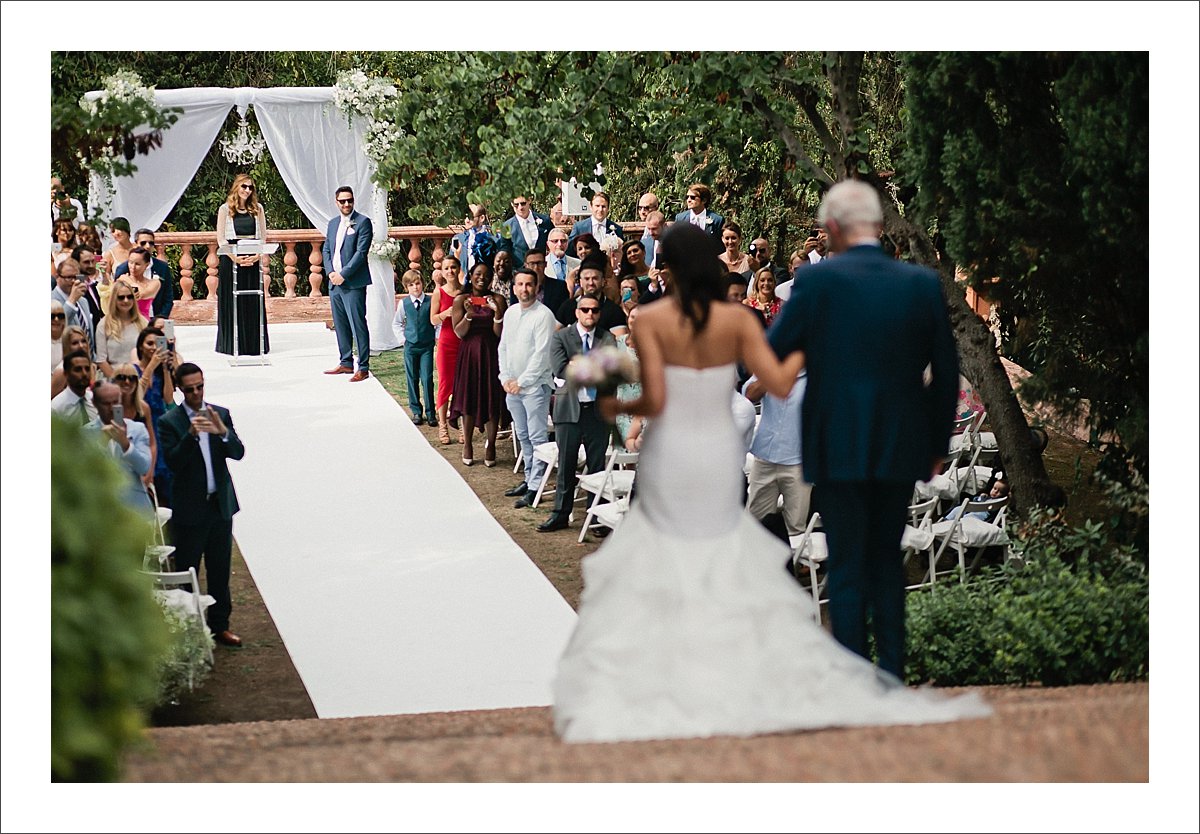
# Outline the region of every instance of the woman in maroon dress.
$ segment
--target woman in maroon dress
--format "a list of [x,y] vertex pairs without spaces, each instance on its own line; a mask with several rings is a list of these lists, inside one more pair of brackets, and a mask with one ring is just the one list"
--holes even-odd
[[488,262],[482,261],[473,266],[467,288],[453,301],[452,318],[454,330],[461,340],[454,386],[455,395],[450,410],[451,419],[462,416],[464,439],[463,464],[469,466],[473,464],[473,433],[476,426],[485,427],[484,466],[494,466],[496,459],[496,439],[499,427],[508,425],[510,417],[506,407],[506,396],[499,379],[498,344],[508,299],[490,290],[494,270]]

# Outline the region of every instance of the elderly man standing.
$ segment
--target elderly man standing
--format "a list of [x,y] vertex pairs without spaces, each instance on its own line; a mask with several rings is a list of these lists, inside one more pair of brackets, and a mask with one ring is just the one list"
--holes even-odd
[[141,423],[115,414],[115,408],[121,401],[122,391],[115,383],[101,382],[94,387],[93,396],[97,417],[86,425],[86,430],[95,432],[107,440],[110,454],[121,463],[128,475],[127,484],[122,496],[126,504],[139,511],[152,516],[154,509],[143,483],[143,477],[150,471],[151,459],[148,429]]
[[[878,193],[866,183],[850,180],[835,184],[827,193],[818,213],[836,257],[809,268],[767,334],[774,351],[781,357],[799,349],[805,353],[808,383],[802,406],[802,455],[805,477],[821,490],[822,518],[829,548],[829,607],[834,637],[860,656],[868,657],[867,622],[871,623],[881,669],[903,679],[905,634],[903,573],[899,544],[915,480],[928,480],[937,469],[948,444],[958,392],[958,366],[955,345],[939,280],[933,271],[891,259],[879,247],[883,216]],[[925,368],[932,368],[931,383],[924,381]]]
[[518,508],[529,507],[545,473],[546,463],[534,458],[534,446],[548,441],[548,420],[551,389],[550,344],[556,328],[556,322],[550,310],[537,299],[538,277],[532,268],[521,268],[515,273],[513,288],[518,303],[507,308],[504,315],[502,333],[499,345],[499,377],[506,394],[506,403],[513,420],[513,428],[521,447],[525,466],[525,479],[504,494],[519,499],[514,506]]
[[580,265],[580,259],[567,255],[568,235],[563,230],[556,228],[549,233],[547,240],[546,274],[548,279],[564,282],[564,287],[568,275]]

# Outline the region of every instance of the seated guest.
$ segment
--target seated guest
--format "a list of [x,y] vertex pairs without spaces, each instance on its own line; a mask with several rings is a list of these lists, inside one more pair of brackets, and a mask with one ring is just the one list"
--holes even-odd
[[93,374],[93,366],[90,356],[84,350],[69,352],[63,359],[66,382],[65,389],[51,400],[51,411],[82,426],[96,419],[97,413],[93,400],[91,385]]
[[[81,350],[91,356],[91,350],[86,329],[77,325],[68,325],[64,328],[61,340],[61,353],[64,357],[74,352]],[[51,395],[52,399],[68,387],[63,363],[61,362],[52,370],[51,379]],[[88,385],[93,384],[94,378],[88,380]]]
[[649,267],[645,260],[645,247],[641,240],[626,241],[622,248],[622,257],[617,274],[621,281],[631,278],[637,280],[641,286],[642,282],[648,283]]
[[139,375],[132,363],[123,363],[115,366],[111,380],[121,391],[121,403],[123,407],[125,419],[139,422],[147,429],[151,459],[151,468],[142,479],[145,486],[153,487],[160,468],[169,475],[169,470],[157,455],[157,437],[150,408],[143,398],[139,382]]
[[[971,503],[990,501],[1008,496],[1010,492],[1010,487],[1005,474],[1002,470],[996,470],[985,489],[970,499]],[[984,521],[991,522],[998,513],[998,509],[993,509],[989,511],[972,511],[968,504],[966,516],[977,518]],[[961,504],[952,508],[942,519],[943,521],[957,519],[962,509]]]
[[[633,306],[628,312],[627,321],[627,332],[615,338],[618,348],[627,352],[636,360],[637,356],[634,327],[637,316],[637,307]],[[627,414],[618,414],[615,421],[615,425],[621,441],[630,452],[636,450],[629,447],[628,441],[632,424],[635,419],[640,420]],[[640,382],[622,383],[617,389],[616,394],[617,400],[628,401],[639,398],[642,393],[642,387]],[[644,420],[638,430],[638,438],[644,426]],[[634,445],[640,449],[640,441]]]
[[109,297],[106,313],[97,331],[96,360],[105,377],[111,378],[114,365],[127,362],[142,330],[149,324],[137,307],[137,295],[133,283],[126,278],[115,280],[113,290]]
[[[602,253],[596,252],[585,259],[579,269],[579,282],[583,293],[595,293],[601,296],[602,301],[598,327],[609,332],[615,337],[627,332],[626,316],[620,306],[601,293],[601,287],[605,273],[606,261]],[[557,320],[564,327],[572,326],[576,319],[576,299],[570,299],[557,310]]]
[[129,478],[123,494],[124,501],[130,506],[149,515],[153,513],[153,507],[141,479],[151,471],[151,456],[147,429],[139,422],[127,418],[114,419],[114,408],[121,402],[121,391],[117,385],[103,381],[94,386],[93,397],[98,416],[88,423],[86,428],[102,436],[112,456],[118,460],[128,472]]
[[63,353],[62,336],[66,326],[65,320],[66,316],[62,303],[55,299],[51,299],[51,367],[52,371],[61,364]]

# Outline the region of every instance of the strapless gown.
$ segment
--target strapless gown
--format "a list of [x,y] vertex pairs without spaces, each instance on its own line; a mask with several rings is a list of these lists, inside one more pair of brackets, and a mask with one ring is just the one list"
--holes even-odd
[[812,619],[812,597],[786,573],[787,548],[744,511],[740,501],[744,450],[729,406],[736,368],[733,364],[703,369],[666,366],[666,407],[648,426],[638,468],[636,498],[622,522],[599,549],[582,561],[583,587],[577,624],[561,659],[554,687],[555,731],[567,742],[589,742],[752,734],[835,726],[932,723],[990,715],[990,707],[974,694],[952,698],[930,690],[910,688],[843,647]]

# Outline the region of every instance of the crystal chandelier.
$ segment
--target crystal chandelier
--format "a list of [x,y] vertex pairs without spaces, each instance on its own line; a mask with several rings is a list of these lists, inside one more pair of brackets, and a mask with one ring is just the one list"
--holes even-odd
[[259,135],[251,132],[246,116],[242,114],[236,131],[220,140],[222,151],[227,160],[231,163],[245,166],[253,164],[258,160],[266,146],[265,140]]

